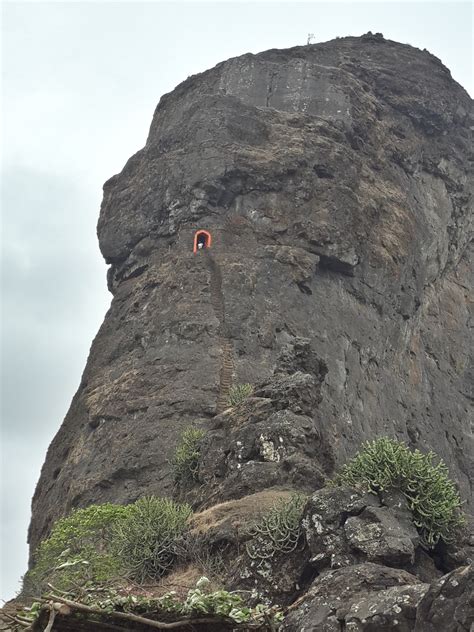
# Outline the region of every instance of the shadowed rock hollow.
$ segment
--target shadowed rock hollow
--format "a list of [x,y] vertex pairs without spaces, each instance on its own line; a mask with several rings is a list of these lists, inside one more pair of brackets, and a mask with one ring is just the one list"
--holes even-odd
[[[202,467],[203,487],[192,496],[196,507],[240,497],[275,486],[313,491],[367,439],[388,434],[423,450],[433,449],[444,458],[466,501],[471,500],[473,434],[468,421],[473,372],[469,354],[471,176],[469,159],[472,101],[439,60],[427,52],[370,35],[234,58],[187,80],[159,101],[146,145],[105,186],[98,228],[100,248],[109,266],[108,283],[114,299],[92,346],[78,392],[47,454],[35,495],[29,538],[32,551],[57,518],[74,508],[105,501],[127,503],[145,494],[171,495],[173,481],[169,462],[181,431],[192,422],[208,429]],[[225,411],[230,386],[244,382],[255,384],[255,396],[240,410]],[[210,231],[212,247],[192,253],[197,229]]]

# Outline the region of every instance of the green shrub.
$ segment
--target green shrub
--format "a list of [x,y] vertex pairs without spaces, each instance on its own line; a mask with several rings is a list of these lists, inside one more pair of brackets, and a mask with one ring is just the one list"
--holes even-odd
[[192,427],[185,429],[181,436],[175,451],[172,463],[174,471],[175,484],[179,486],[192,483],[197,480],[198,469],[201,450],[201,444],[205,434],[203,430]]
[[36,551],[34,567],[24,576],[23,595],[41,594],[50,583],[60,590],[76,593],[89,584],[101,585],[131,577],[141,580],[148,576],[155,577],[162,575],[170,566],[183,549],[186,524],[192,512],[189,506],[177,504],[170,500],[151,497],[141,499],[132,504],[125,506],[111,504],[95,505],[74,511],[68,516],[59,520],[54,524],[50,536],[41,543]]
[[436,455],[432,452],[424,454],[417,450],[411,451],[405,444],[383,436],[375,441],[365,443],[362,448],[350,462],[344,466],[335,478],[334,483],[353,487],[376,493],[390,489],[399,490],[406,498],[412,512],[414,524],[418,528],[424,545],[433,548],[440,538],[446,542],[450,542],[459,526],[465,521],[460,510],[461,500],[455,485],[448,477],[448,469],[442,460],[438,460],[437,464],[433,463]]
[[261,517],[259,521],[250,526],[246,533],[251,539],[245,543],[248,557],[262,562],[271,558],[280,553],[289,553],[295,550],[303,536],[301,521],[304,506],[306,502],[306,497],[295,493],[287,500],[282,500]]
[[184,537],[188,520],[192,513],[191,508],[185,504],[177,504],[171,500],[152,497],[145,497],[128,506],[125,518],[115,524],[114,533],[114,548],[125,569],[132,578],[138,581],[143,581],[146,577],[157,578],[163,575],[170,567],[179,555],[184,554]]
[[233,386],[230,388],[228,402],[230,406],[236,406],[240,404],[252,395],[254,390],[252,385],[248,383],[244,383]]
[[24,593],[39,593],[50,582],[60,589],[68,590],[76,586],[80,586],[90,581],[99,582],[109,579],[121,572],[121,564],[109,549],[112,536],[112,526],[122,519],[127,511],[127,507],[111,504],[93,505],[86,508],[73,511],[69,516],[59,519],[54,525],[49,537],[40,543],[35,555],[35,566],[24,576]]

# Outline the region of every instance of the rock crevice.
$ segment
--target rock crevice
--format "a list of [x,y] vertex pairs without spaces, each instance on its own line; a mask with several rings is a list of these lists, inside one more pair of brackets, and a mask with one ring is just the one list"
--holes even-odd
[[210,285],[211,301],[215,315],[219,322],[219,343],[222,355],[219,379],[219,388],[218,397],[216,405],[216,414],[221,413],[229,404],[229,395],[233,382],[234,363],[233,360],[233,341],[227,336],[227,331],[225,315],[225,303],[222,288],[222,274],[218,263],[212,255],[209,250],[202,252],[206,259],[210,274]]

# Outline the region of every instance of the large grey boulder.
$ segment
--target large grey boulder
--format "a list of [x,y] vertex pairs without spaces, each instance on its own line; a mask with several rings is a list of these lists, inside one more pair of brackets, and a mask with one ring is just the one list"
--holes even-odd
[[416,609],[417,605],[428,589],[428,585],[420,582],[417,578],[404,571],[370,563],[365,563],[323,572],[318,576],[309,589],[286,618],[283,627],[284,632],[338,632],[342,629],[354,631],[375,632],[379,630],[401,630],[405,632],[413,630]]
[[344,525],[344,530],[348,544],[351,548],[365,554],[368,561],[378,561],[392,565],[403,567],[414,562],[415,558],[415,549],[419,541],[418,533],[409,516],[404,523],[400,522],[389,507],[368,507],[358,516],[352,516],[347,519]]
[[438,576],[432,557],[425,556],[419,546],[419,537],[406,502],[401,494],[385,494],[380,497],[341,487],[327,487],[313,493],[306,506],[303,524],[309,548],[312,556],[311,563],[319,571],[329,568],[335,568],[363,561],[376,562],[405,569],[425,579]]

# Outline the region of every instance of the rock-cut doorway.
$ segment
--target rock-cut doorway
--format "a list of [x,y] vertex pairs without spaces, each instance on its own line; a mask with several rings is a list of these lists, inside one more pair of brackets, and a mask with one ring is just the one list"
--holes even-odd
[[202,249],[206,249],[211,247],[212,239],[211,234],[207,231],[203,230],[199,230],[195,233],[194,240],[194,245],[193,252],[195,253]]

